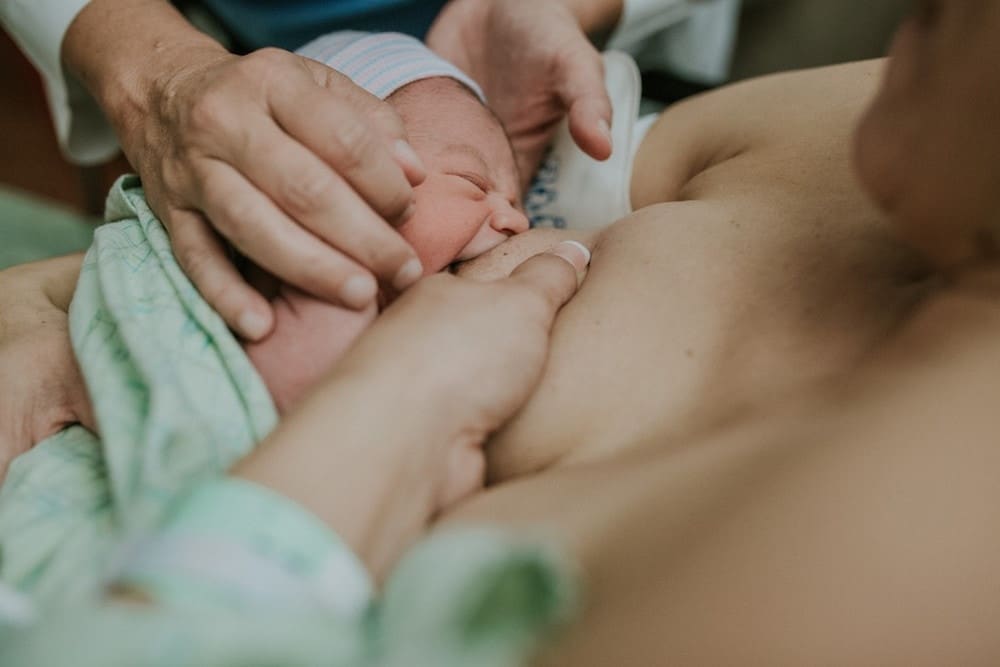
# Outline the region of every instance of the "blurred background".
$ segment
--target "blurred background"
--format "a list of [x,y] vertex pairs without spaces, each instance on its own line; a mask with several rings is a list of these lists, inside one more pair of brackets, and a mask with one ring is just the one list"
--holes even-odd
[[103,205],[103,195],[116,175],[128,169],[127,163],[121,159],[100,168],[82,169],[72,165],[62,157],[56,139],[40,77],[7,34],[0,31],[0,155],[0,187],[16,189],[33,193],[44,198],[60,202],[76,211],[98,213]]
[[[0,254],[5,238],[10,239],[13,212],[42,201],[56,204],[61,210],[83,215],[99,216],[105,195],[116,176],[129,170],[127,162],[120,157],[108,164],[92,168],[80,168],[65,161],[58,148],[39,77],[8,36],[0,32],[0,199]],[[893,30],[913,2],[909,0],[744,0],[739,21],[739,33],[732,64],[732,79],[740,79],[776,71],[876,57],[885,53]],[[647,76],[647,86],[657,98],[676,98],[705,88],[701,85],[687,81],[668,72]]]
[[812,67],[885,56],[896,28],[916,4],[914,0],[743,0],[739,33],[732,65],[733,79],[741,79],[782,70]]

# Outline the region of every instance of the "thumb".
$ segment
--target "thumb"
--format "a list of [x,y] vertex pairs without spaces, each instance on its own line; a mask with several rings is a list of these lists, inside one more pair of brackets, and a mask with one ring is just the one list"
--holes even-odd
[[586,272],[591,256],[590,250],[584,245],[576,241],[564,241],[545,252],[534,256],[525,261],[512,272],[508,280],[521,285],[543,296],[553,315],[576,294],[581,281],[581,276]]
[[604,64],[600,55],[581,34],[580,39],[583,43],[563,60],[562,70],[558,80],[562,82],[557,89],[561,102],[568,112],[570,132],[578,146],[594,159],[603,160],[610,156],[613,148],[611,135],[612,105],[605,87],[604,76]]

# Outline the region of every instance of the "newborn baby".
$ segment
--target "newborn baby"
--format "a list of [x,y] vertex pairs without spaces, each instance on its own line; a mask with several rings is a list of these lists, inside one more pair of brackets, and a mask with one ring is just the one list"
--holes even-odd
[[[299,53],[328,65],[393,106],[404,123],[410,143],[427,168],[427,179],[414,189],[415,214],[398,228],[402,236],[413,246],[427,274],[441,271],[454,262],[474,258],[530,226],[521,209],[520,181],[511,145],[499,121],[487,107],[480,89],[471,79],[411,37],[392,33],[339,32],[322,37],[300,49]],[[275,329],[264,341],[246,344],[246,351],[265,382],[280,412],[286,411],[344,352],[377,315],[376,305],[360,312],[333,306],[285,285],[270,292],[275,313]],[[263,289],[265,280],[250,275],[250,280]]]

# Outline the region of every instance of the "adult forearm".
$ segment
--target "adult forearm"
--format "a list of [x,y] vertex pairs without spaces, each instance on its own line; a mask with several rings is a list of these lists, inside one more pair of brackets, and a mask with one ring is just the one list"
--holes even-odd
[[221,45],[195,28],[165,0],[93,0],[84,8],[70,25],[63,42],[62,55],[65,66],[87,89],[99,103],[119,133],[123,132],[131,120],[144,116],[153,104],[152,91],[189,63],[227,52]]
[[384,572],[425,526],[434,508],[433,481],[422,472],[426,469],[415,456],[428,449],[422,443],[447,438],[440,425],[448,420],[434,416],[403,394],[400,379],[390,376],[381,381],[378,373],[352,373],[344,373],[315,393],[283,421],[276,431],[255,451],[231,471],[233,475],[267,487],[299,503],[321,519],[343,539],[375,575]]

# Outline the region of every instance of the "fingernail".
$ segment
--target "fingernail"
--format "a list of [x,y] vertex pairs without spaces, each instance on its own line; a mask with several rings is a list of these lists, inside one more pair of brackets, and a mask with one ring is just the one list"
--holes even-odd
[[558,256],[564,259],[574,266],[578,272],[583,271],[589,264],[591,260],[591,251],[584,245],[576,241],[563,241],[552,248],[549,252]]
[[608,121],[602,118],[600,119],[598,124],[600,131],[611,144],[612,138],[611,129]]
[[375,298],[377,291],[377,285],[373,278],[369,276],[363,276],[357,275],[348,279],[342,286],[340,292],[340,296],[345,305],[354,308],[359,309],[368,305]]
[[270,324],[269,319],[257,312],[252,310],[246,310],[237,318],[237,325],[242,336],[251,341],[256,341],[266,336],[270,328]]
[[398,290],[403,290],[409,287],[419,280],[423,273],[423,269],[422,264],[418,258],[413,258],[404,264],[402,268],[397,273],[393,280],[393,287]]
[[426,170],[421,159],[409,143],[401,139],[395,142],[393,149],[396,159],[404,164],[412,170],[420,175],[421,180],[426,174]]

